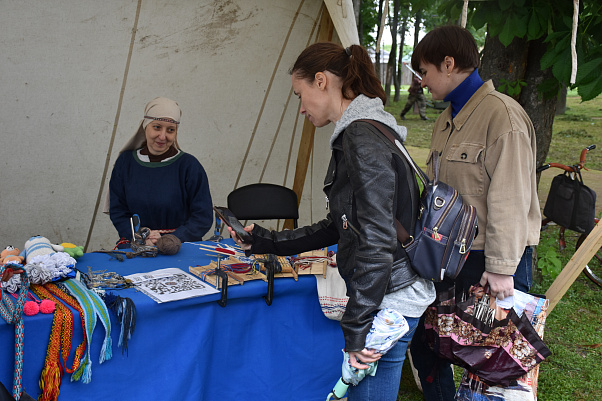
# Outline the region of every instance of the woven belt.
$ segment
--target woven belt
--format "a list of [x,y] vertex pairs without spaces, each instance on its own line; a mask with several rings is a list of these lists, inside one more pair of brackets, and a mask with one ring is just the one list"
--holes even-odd
[[[112,358],[112,350],[111,327],[110,319],[106,305],[99,295],[92,291],[88,290],[86,286],[76,279],[68,279],[60,284],[75,298],[84,310],[84,314],[89,316],[89,322],[86,323],[86,330],[89,330],[88,335],[88,350],[90,350],[90,344],[92,340],[92,335],[96,322],[96,316],[100,319],[105,329],[106,334],[103,343],[100,356],[99,363],[101,363]],[[81,380],[86,384],[91,378],[91,373],[88,368],[84,375],[89,375]],[[91,364],[90,360],[87,364]]]
[[[72,373],[76,371],[80,365],[82,357],[85,353],[87,342],[87,337],[84,329],[83,341],[78,346],[75,351],[73,363],[71,368],[68,367],[66,363],[70,352],[72,340],[72,336],[62,336],[65,342],[62,347],[62,353],[63,367],[67,373]],[[57,298],[61,300],[79,312],[82,324],[82,328],[85,327],[85,320],[84,313],[82,309],[74,298],[68,294],[60,290],[56,284],[48,283],[44,287]],[[72,333],[73,328],[69,326],[69,321],[65,321],[63,327],[63,331]]]
[[59,395],[63,372],[60,362],[61,346],[64,350],[69,344],[69,353],[72,339],[73,325],[73,317],[71,311],[61,302],[50,293],[44,285],[32,284],[31,288],[36,295],[41,299],[48,299],[54,302],[56,307],[55,311],[43,369],[39,381],[39,385],[42,392],[37,401],[56,401]]
[[[6,293],[6,297],[3,288],[0,294],[0,313],[7,323],[15,325],[15,364],[12,397],[17,401],[21,398],[22,389],[23,351],[24,327],[22,314],[24,305],[28,291],[29,285],[29,280],[24,270],[20,275],[22,283],[19,296],[15,306]],[[4,272],[6,265],[0,265],[0,277]]]

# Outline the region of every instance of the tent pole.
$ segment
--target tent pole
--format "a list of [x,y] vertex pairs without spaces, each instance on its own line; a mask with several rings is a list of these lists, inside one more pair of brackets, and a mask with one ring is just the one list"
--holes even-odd
[[84,247],[84,252],[88,252],[91,238],[103,194],[110,164],[110,159],[112,151],[120,116],[124,94],[127,84],[127,82],[134,45],[140,13],[142,0],[138,0],[136,12],[133,27],[131,31],[131,37],[120,93],[110,141],[106,156],[105,163],[95,206],[88,232]]
[[[309,163],[314,141],[315,127],[305,118],[303,126],[302,135],[300,141],[298,153],[294,180],[292,189],[296,193],[299,205],[301,200]],[[332,41],[334,30],[334,24],[327,9],[324,6],[320,24],[317,42],[326,41]],[[282,227],[285,229],[293,229],[294,223],[292,219],[287,219]]]

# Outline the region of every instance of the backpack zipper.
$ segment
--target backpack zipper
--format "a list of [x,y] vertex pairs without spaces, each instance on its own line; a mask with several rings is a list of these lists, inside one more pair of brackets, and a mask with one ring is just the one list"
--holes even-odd
[[451,210],[452,206],[455,202],[457,200],[458,194],[457,192],[454,192],[454,194],[442,216],[441,216],[436,225],[432,230],[435,234],[436,235],[438,235],[438,230]]
[[360,235],[360,234],[359,230],[352,225],[348,220],[346,216],[346,214],[343,214],[341,218],[343,222],[343,229],[351,228],[356,234]]
[[462,237],[459,253],[464,254],[467,252],[466,245],[467,238],[470,233],[474,232],[474,225],[469,225],[472,220],[473,222],[473,217],[476,212],[476,209],[467,205],[463,205],[468,209],[468,213],[466,213],[461,225],[459,232],[461,233],[461,239]]

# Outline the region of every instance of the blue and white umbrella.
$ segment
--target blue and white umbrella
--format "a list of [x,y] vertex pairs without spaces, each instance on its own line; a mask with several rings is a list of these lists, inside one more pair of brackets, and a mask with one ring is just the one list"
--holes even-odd
[[[383,354],[389,351],[396,343],[399,339],[409,331],[409,327],[407,321],[400,313],[393,309],[386,308],[378,312],[374,320],[371,328],[366,338],[365,348]],[[366,369],[358,369],[349,365],[349,354],[343,351],[344,355],[344,360],[342,366],[342,376],[337,383],[334,388],[328,395],[326,400],[334,399],[337,400],[342,398],[350,385],[357,385],[365,376],[369,375],[374,376],[376,373],[378,361],[366,364],[370,367]]]

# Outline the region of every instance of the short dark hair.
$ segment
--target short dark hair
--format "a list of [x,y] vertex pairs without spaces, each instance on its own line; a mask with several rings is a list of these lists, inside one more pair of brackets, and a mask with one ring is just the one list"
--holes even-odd
[[313,82],[315,78],[315,73],[328,71],[343,79],[342,92],[344,99],[351,99],[350,92],[356,98],[360,93],[371,98],[380,98],[384,104],[386,100],[385,92],[376,74],[370,57],[365,49],[361,46],[355,45],[345,48],[338,44],[331,42],[318,42],[307,47],[298,57],[289,73],[295,77]]
[[441,65],[446,56],[453,57],[456,65],[460,71],[472,71],[480,66],[480,59],[478,49],[473,36],[468,30],[457,25],[448,25],[438,27],[427,33],[414,49],[411,60],[411,65],[414,70],[419,71],[421,62],[432,64],[436,66],[440,71]]

